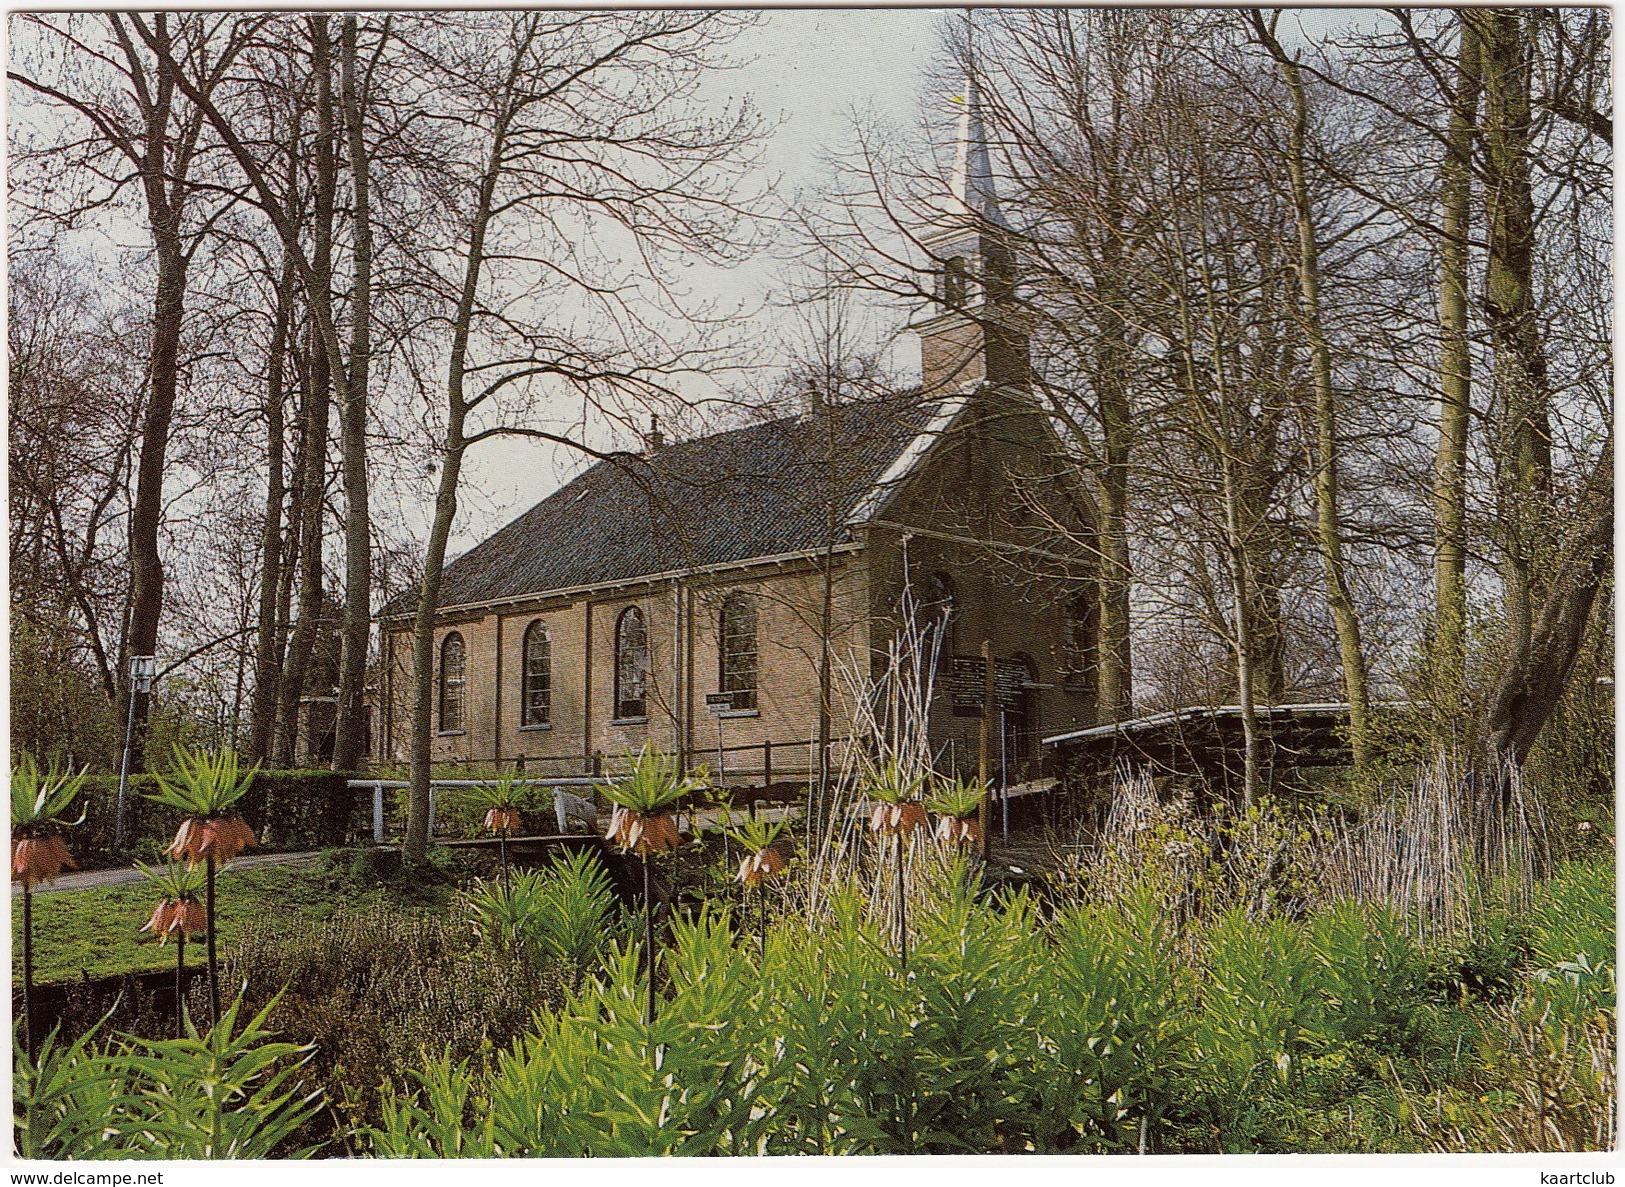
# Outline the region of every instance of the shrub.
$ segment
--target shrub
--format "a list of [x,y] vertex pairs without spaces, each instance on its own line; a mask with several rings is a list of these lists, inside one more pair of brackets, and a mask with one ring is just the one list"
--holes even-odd
[[[273,851],[297,851],[338,847],[368,833],[371,809],[367,796],[344,786],[352,774],[322,770],[304,771],[259,771],[235,808],[257,832],[262,848]],[[159,788],[154,775],[135,775],[128,780],[125,805],[126,843],[121,850],[114,847],[118,780],[116,776],[94,776],[86,780],[83,799],[86,822],[76,831],[76,854],[85,868],[106,868],[127,863],[132,856],[155,862],[172,839],[180,818],[174,810],[146,798]]]
[[563,998],[559,971],[515,952],[478,945],[472,930],[464,921],[407,912],[377,903],[361,911],[318,922],[304,920],[245,926],[226,964],[221,980],[243,986],[250,1002],[276,1002],[273,1019],[278,1027],[316,1044],[316,1066],[334,1096],[334,1107],[353,1127],[377,1120],[376,1086],[442,1052],[462,1058],[509,1042],[527,1029],[535,1012],[557,1006]]
[[515,875],[507,892],[498,883],[486,882],[464,893],[460,902],[486,935],[568,969],[573,983],[579,984],[582,975],[597,969],[603,952],[623,934],[625,926],[609,878],[597,854],[583,850],[560,858],[543,870]]
[[1035,1145],[1040,1152],[1088,1148],[1110,1153],[1160,1149],[1162,1121],[1175,1104],[1178,1083],[1190,1072],[1190,1041],[1193,1018],[1193,980],[1177,960],[1168,923],[1155,892],[1145,887],[1126,902],[1110,906],[1079,905],[1061,914],[1052,925],[1053,950],[1041,990],[1054,1006],[1046,1011],[1035,1085]]
[[239,1028],[241,999],[224,1013],[218,1025],[202,1034],[189,1026],[187,1037],[156,1042],[123,1036],[116,1043],[96,1046],[93,1030],[66,1047],[49,1037],[35,1061],[17,1044],[14,1096],[19,1152],[30,1158],[262,1159],[273,1156],[308,1157],[320,1147],[292,1140],[321,1109],[322,1093],[305,1083],[301,1071],[311,1048],[277,1041],[265,1025],[270,1005]]

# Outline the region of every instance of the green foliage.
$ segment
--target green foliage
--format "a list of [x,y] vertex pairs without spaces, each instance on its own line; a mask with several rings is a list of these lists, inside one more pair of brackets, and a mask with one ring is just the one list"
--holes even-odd
[[[1171,914],[1164,882],[1146,881],[1110,902],[1076,901],[1047,916],[1019,891],[993,905],[978,902],[963,868],[945,868],[912,916],[908,968],[856,882],[834,887],[819,917],[780,916],[761,945],[713,905],[674,919],[657,963],[660,1007],[646,1022],[647,968],[635,936],[618,927],[606,876],[593,858],[583,855],[517,879],[511,900],[484,884],[445,919],[376,907],[291,931],[244,932],[228,976],[260,997],[281,990],[276,1025],[319,1044],[318,1066],[357,1153],[393,1157],[520,1157],[997,1152],[1392,1151],[1423,1149],[1597,1149],[1612,1142],[1613,1002],[1611,873],[1572,866],[1541,888],[1520,929],[1493,918],[1456,949],[1425,951],[1392,913],[1344,904],[1299,918],[1249,876],[1232,882],[1208,869],[1203,901],[1223,907]],[[61,1102],[127,1090],[93,1044],[46,1048],[51,1064],[19,1115],[66,1150],[89,1145]],[[1510,969],[1504,988],[1428,997],[1438,977],[1500,962]],[[286,1149],[320,1136],[309,1117],[279,1139]]]
[[35,828],[53,825],[71,827],[83,822],[83,813],[76,822],[65,819],[68,810],[83,789],[87,776],[85,772],[63,772],[53,767],[42,773],[31,755],[24,753],[19,756],[11,774],[11,822],[13,830]]
[[245,795],[258,769],[258,765],[244,771],[234,750],[209,751],[177,746],[172,753],[172,772],[169,776],[159,775],[156,780],[157,789],[146,794],[156,802],[176,809],[189,817],[206,818],[222,816]]
[[1066,1007],[1048,1016],[1034,1101],[1037,1123],[1033,1134],[1039,1151],[1094,1149],[1103,1152],[1133,1152],[1142,1142],[1156,1150],[1164,1117],[1173,1109],[1182,1081],[1193,1071],[1194,978],[1177,958],[1172,931],[1155,895],[1144,890],[1121,904],[1075,906],[1062,913],[1050,927],[1055,951],[1047,966],[1051,980],[1041,988]]
[[1200,1090],[1195,1109],[1216,1131],[1226,1153],[1255,1149],[1258,1099],[1272,1092],[1289,1092],[1297,1085],[1304,1057],[1323,1048],[1328,1032],[1327,1005],[1320,982],[1320,965],[1302,930],[1285,920],[1251,918],[1240,908],[1230,908],[1210,930],[1199,995],[1200,1011],[1192,1037],[1198,1063],[1194,1081]]
[[630,770],[615,782],[602,784],[597,788],[610,802],[632,811],[647,814],[657,813],[672,806],[685,797],[705,790],[709,786],[708,773],[703,767],[688,773],[680,772],[675,759],[647,744],[636,756],[629,756]]
[[1327,1020],[1336,1028],[1335,1037],[1351,1047],[1367,1045],[1378,1051],[1413,1050],[1423,1037],[1417,1005],[1424,995],[1427,973],[1425,959],[1403,928],[1401,921],[1385,910],[1345,903],[1314,916],[1307,924],[1307,940],[1321,967],[1323,990],[1332,1009]]
[[1528,922],[1497,912],[1480,921],[1471,933],[1445,950],[1427,983],[1428,990],[1437,998],[1458,1001],[1506,1002],[1514,996],[1534,966],[1533,938]]
[[516,806],[521,787],[514,776],[505,774],[491,781],[478,783],[472,787],[456,789],[453,798],[459,799],[482,811],[494,808],[506,808]]
[[961,819],[976,815],[986,794],[986,788],[978,782],[963,778],[957,778],[937,783],[925,803],[929,810],[938,814]]
[[205,888],[206,872],[202,866],[181,863],[171,860],[161,868],[155,868],[139,862],[135,863],[151,886],[159,892],[162,898],[174,901],[199,897]]
[[34,1158],[260,1159],[274,1156],[309,1157],[317,1146],[289,1147],[289,1139],[313,1118],[323,1103],[321,1090],[310,1091],[300,1077],[311,1048],[276,1040],[264,1026],[269,1007],[238,1029],[240,1001],[232,1004],[217,1025],[202,1034],[189,1024],[185,1038],[154,1041],[125,1036],[116,1044],[97,1048],[94,1030],[64,1047],[53,1034],[33,1061],[18,1047],[13,1096],[20,1154]]
[[756,852],[771,846],[788,833],[790,824],[788,820],[769,821],[759,818],[743,818],[728,825],[724,830],[729,838],[749,852]]
[[862,795],[876,802],[895,805],[918,799],[928,777],[923,774],[913,774],[895,759],[888,759],[869,773],[863,781]]
[[[328,771],[259,771],[235,808],[256,829],[262,851],[301,851],[340,847],[365,831],[371,812],[367,795],[346,788],[348,773]],[[75,833],[74,854],[84,869],[103,868],[127,864],[133,856],[156,861],[172,840],[178,823],[169,806],[155,802],[150,793],[160,790],[154,775],[131,776],[126,801],[126,847],[117,850],[113,844],[117,791],[117,777],[91,776],[84,784],[85,821]]]
[[95,1045],[101,1023],[66,1045],[55,1030],[42,1041],[36,1057],[30,1058],[23,1043],[14,1037],[15,1060],[13,1082],[15,1139],[18,1156],[27,1159],[88,1159],[124,1157],[123,1153],[106,1142],[111,1119],[116,1118],[131,1094],[128,1068],[119,1058]]
[[263,1024],[275,1005],[274,1001],[237,1031],[241,1000],[230,1005],[217,1025],[200,1034],[188,1019],[186,1037],[161,1041],[138,1040],[136,1048],[123,1058],[133,1073],[141,1155],[167,1159],[263,1159],[280,1152],[290,1157],[309,1157],[314,1147],[285,1152],[280,1147],[321,1108],[322,1091],[308,1091],[298,1075],[313,1048],[274,1040]]
[[584,973],[596,967],[599,954],[621,928],[619,912],[609,877],[597,855],[584,850],[560,858],[544,870],[515,874],[508,890],[496,881],[483,882],[463,894],[462,900],[477,929],[489,939],[534,952],[540,957]]

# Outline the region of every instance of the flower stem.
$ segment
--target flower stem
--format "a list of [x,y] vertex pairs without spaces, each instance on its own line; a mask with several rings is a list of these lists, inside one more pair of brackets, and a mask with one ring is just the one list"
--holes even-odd
[[23,882],[23,923],[24,1009],[25,1047],[31,1059],[35,1053],[35,1038],[36,1032],[33,1005],[33,956],[32,897],[31,884],[26,878]]
[[212,1024],[217,1025],[221,1016],[218,976],[215,878],[216,866],[214,857],[210,855],[206,860],[206,900],[207,922],[206,934],[208,973]]
[[646,854],[642,859],[643,894],[645,921],[645,957],[647,965],[648,981],[646,1012],[646,1024],[653,1024],[656,1004],[653,908],[651,873],[651,857]]
[[178,939],[175,984],[175,1032],[177,1038],[184,1038],[184,990],[186,933],[184,923],[176,935]]
[[898,902],[898,933],[901,971],[906,974],[908,965],[908,943],[904,870],[904,834],[900,831],[897,835],[896,883]]

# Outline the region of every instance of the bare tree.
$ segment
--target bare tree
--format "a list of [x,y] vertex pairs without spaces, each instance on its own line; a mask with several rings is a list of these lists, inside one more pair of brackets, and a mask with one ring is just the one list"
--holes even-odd
[[[403,35],[443,106],[428,112],[444,129],[436,164],[450,177],[450,272],[426,274],[425,285],[443,295],[447,333],[437,489],[413,629],[411,781],[405,854],[419,862],[426,852],[433,728],[434,632],[441,580],[466,451],[483,440],[519,435],[606,457],[583,436],[514,423],[504,417],[503,397],[552,383],[603,408],[659,394],[674,371],[699,365],[704,355],[663,346],[655,335],[612,330],[647,323],[649,294],[632,293],[623,279],[601,275],[604,263],[565,248],[573,232],[585,240],[597,230],[619,236],[660,282],[662,259],[674,251],[726,259],[740,211],[730,191],[738,161],[754,130],[748,112],[717,119],[689,105],[696,74],[739,24],[733,17],[689,13],[520,13],[425,20]],[[520,294],[536,298],[559,285],[607,315],[590,329],[574,330],[556,308],[553,325],[522,318]]]

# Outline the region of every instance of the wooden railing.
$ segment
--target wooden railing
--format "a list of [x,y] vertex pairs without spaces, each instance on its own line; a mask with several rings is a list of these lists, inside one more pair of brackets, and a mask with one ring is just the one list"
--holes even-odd
[[[684,769],[706,766],[712,778],[721,781],[751,781],[768,788],[776,782],[804,782],[818,772],[818,741],[802,739],[683,749],[675,755]],[[523,756],[499,760],[447,758],[434,761],[436,770],[489,772],[493,770],[521,777],[603,779],[629,768],[633,756],[597,750],[573,755]],[[850,736],[830,738],[828,764],[835,765],[842,748],[854,741]],[[399,767],[392,763],[372,763],[371,767]],[[674,753],[661,751],[668,759]]]

